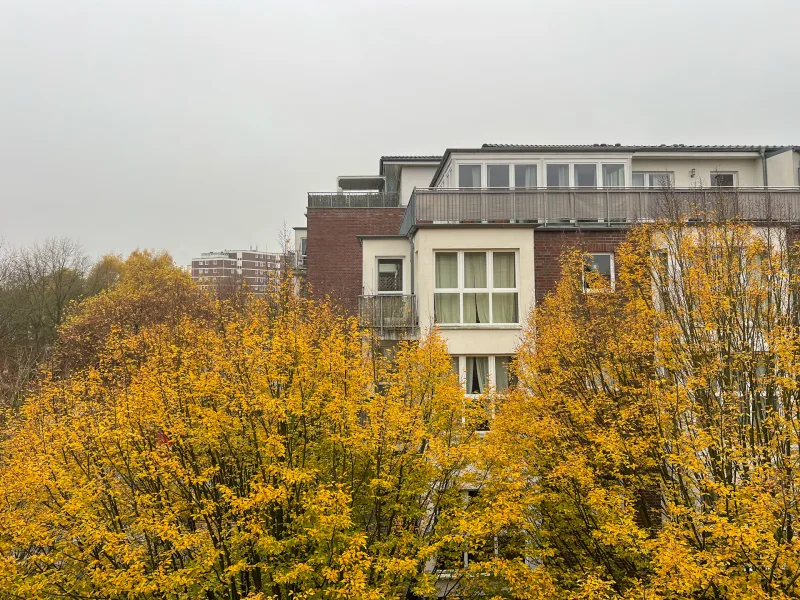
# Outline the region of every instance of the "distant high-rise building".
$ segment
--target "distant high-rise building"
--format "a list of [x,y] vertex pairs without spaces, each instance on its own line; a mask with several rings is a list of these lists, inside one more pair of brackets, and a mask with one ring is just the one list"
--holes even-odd
[[263,252],[252,250],[227,250],[203,253],[197,258],[192,258],[191,269],[192,279],[204,287],[219,289],[244,284],[251,292],[262,293],[276,289],[287,264],[286,257],[280,253]]

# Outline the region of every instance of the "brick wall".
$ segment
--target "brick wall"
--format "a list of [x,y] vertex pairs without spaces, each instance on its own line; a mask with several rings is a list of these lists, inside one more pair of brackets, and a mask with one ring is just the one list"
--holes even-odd
[[362,249],[356,235],[382,235],[398,233],[406,208],[317,208],[307,207],[307,281],[311,288],[312,295],[317,298],[329,296],[351,314],[356,314],[358,298],[362,291]]
[[615,252],[616,248],[626,237],[628,231],[622,230],[553,230],[537,229],[534,234],[534,261],[535,295],[537,301],[543,299],[549,292],[553,291],[561,275],[560,260],[562,253],[567,250],[580,247],[584,252]]

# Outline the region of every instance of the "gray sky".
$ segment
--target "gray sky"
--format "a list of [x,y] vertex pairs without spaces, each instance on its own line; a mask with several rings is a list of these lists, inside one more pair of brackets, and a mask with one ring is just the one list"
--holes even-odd
[[800,2],[794,0],[546,1],[311,1],[271,2],[264,0],[0,0],[0,235],[11,245],[28,244],[52,235],[73,237],[94,257],[108,251],[127,253],[136,247],[165,248],[182,264],[202,251],[259,244],[275,251],[278,228],[302,223],[307,191],[333,190],[336,175],[376,173],[380,154],[440,153],[448,146],[473,146],[484,142],[551,143],[563,142],[800,144]]

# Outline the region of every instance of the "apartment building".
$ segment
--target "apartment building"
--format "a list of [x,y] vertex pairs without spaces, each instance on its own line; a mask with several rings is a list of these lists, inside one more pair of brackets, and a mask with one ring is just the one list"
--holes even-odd
[[269,253],[251,249],[249,250],[225,250],[218,252],[212,252],[202,253],[200,257],[191,259],[191,277],[202,286],[219,290],[243,284],[250,290],[257,293],[263,293],[274,288],[280,280],[281,274],[285,268],[286,258],[282,253]]
[[[554,287],[560,276],[560,255],[569,248],[578,247],[592,256],[591,268],[615,279],[614,252],[633,224],[657,218],[666,185],[675,197],[700,204],[718,188],[727,189],[731,212],[759,222],[767,218],[793,223],[800,220],[800,147],[587,144],[583,145],[513,145],[487,144],[477,148],[448,148],[442,156],[382,156],[377,176],[338,177],[336,191],[308,194],[307,228],[303,229],[308,258],[307,279],[314,297],[330,297],[387,341],[418,335],[420,331],[438,324],[469,393],[480,393],[489,383],[502,388],[508,380],[506,369],[529,311]],[[765,198],[769,203],[769,215],[765,215]]]
[[[577,247],[591,257],[586,267],[615,280],[615,252],[633,225],[670,215],[664,211],[724,202],[726,214],[789,229],[800,240],[800,147],[736,146],[624,146],[617,144],[565,145],[486,145],[476,148],[447,149],[442,156],[384,156],[376,176],[338,177],[335,192],[308,193],[307,226],[299,229],[308,259],[304,266],[312,295],[330,298],[358,317],[361,327],[373,330],[386,347],[403,338],[414,338],[435,324],[446,341],[466,395],[479,395],[491,386],[501,390],[510,384],[509,364],[517,348],[528,313],[558,284],[562,252]],[[445,591],[458,584],[442,578],[436,585]],[[665,205],[667,195],[675,204]]]

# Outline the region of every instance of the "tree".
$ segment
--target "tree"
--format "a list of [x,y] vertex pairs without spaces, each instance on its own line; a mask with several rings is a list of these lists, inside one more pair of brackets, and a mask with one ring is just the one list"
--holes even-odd
[[[585,271],[583,256],[578,251],[564,257],[563,276],[555,294],[542,304],[528,328],[515,365],[521,384],[505,403],[487,440],[484,467],[492,472],[487,495],[506,510],[496,512],[498,524],[518,533],[518,548],[537,562],[543,575],[563,597],[631,597],[796,598],[800,573],[800,543],[796,531],[800,499],[798,472],[800,349],[797,306],[798,252],[785,228],[753,228],[736,221],[712,220],[659,223],[634,230],[616,254],[616,287]],[[582,277],[590,278],[590,292],[584,292]]]
[[354,321],[339,316],[327,305],[296,298],[289,282],[267,298],[246,297],[235,303],[204,294],[164,257],[137,252],[122,265],[120,281],[108,292],[83,302],[61,330],[54,368],[27,401],[0,453],[0,597],[51,598],[390,598],[434,595],[435,576],[427,567],[444,544],[437,532],[438,516],[458,505],[479,417],[458,386],[443,342],[434,334],[419,343],[402,343],[392,364],[368,353]]

